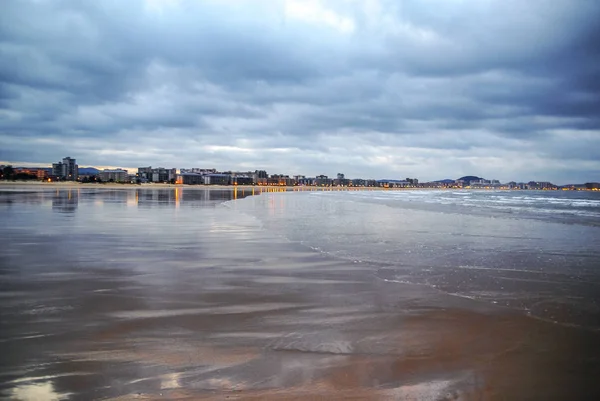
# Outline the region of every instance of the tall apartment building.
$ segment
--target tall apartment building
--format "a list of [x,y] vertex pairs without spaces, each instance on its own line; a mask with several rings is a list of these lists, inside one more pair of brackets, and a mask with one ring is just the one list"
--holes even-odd
[[207,169],[203,168],[192,168],[190,169],[180,169],[180,173],[186,173],[205,174],[215,174],[217,173],[216,169],[212,168]]
[[129,182],[129,176],[127,171],[122,169],[115,169],[111,170],[105,169],[98,174],[98,176],[102,182],[117,182],[122,183]]
[[61,162],[55,163],[52,164],[52,175],[63,180],[74,181],[78,180],[78,166],[76,163],[76,159],[69,157],[64,157]]
[[342,173],[337,173],[337,177],[334,181],[333,179],[333,185],[340,186],[346,186],[350,185],[351,180],[345,178],[345,175]]
[[315,179],[315,184],[318,186],[331,186],[333,182],[333,180],[329,178],[325,175],[317,175]]
[[174,168],[168,169],[161,167],[157,168],[147,167],[139,167],[137,177],[140,181],[145,182],[167,182],[172,181],[174,182],[177,178],[177,170]]

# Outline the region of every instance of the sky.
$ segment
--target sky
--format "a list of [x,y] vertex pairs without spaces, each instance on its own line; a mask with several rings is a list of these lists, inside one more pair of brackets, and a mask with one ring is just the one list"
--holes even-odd
[[344,173],[348,178],[417,178],[424,181],[472,175],[505,181],[551,181],[558,184],[600,181],[600,2],[588,0],[174,0],[3,0],[0,16],[0,163],[47,164],[67,156],[76,157],[80,166],[211,168],[242,171],[264,169],[271,173],[314,175]]

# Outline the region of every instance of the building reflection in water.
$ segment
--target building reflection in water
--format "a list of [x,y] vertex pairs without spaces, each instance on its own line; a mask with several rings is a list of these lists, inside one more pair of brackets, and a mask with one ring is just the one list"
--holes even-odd
[[52,198],[52,210],[62,213],[73,213],[77,210],[78,206],[79,198],[79,189],[71,189],[67,190],[56,190]]
[[[148,188],[116,190],[108,189],[97,190],[79,189],[59,189],[51,193],[53,210],[63,213],[73,213],[77,210],[79,201],[92,203],[96,206],[101,206],[107,204],[122,204],[128,207],[146,207],[150,208],[159,207],[191,207],[200,206],[205,207],[209,204],[218,204],[226,201],[235,200],[262,193],[260,189],[249,188],[239,189],[235,187],[222,189],[208,188],[190,188],[176,187],[174,188]],[[44,197],[43,193],[37,193],[39,203]]]
[[223,189],[205,189],[174,187],[176,188],[146,189],[137,189],[135,193],[135,200],[138,207],[173,207],[177,208],[183,206],[194,207],[196,204],[205,207],[207,202],[216,204],[231,200],[241,199],[248,196],[255,194],[254,190],[233,188]]

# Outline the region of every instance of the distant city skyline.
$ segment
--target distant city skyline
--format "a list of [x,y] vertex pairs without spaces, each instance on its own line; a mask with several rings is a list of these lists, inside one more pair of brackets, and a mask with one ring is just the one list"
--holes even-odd
[[80,1],[76,0],[48,1],[3,1],[0,22],[2,33],[0,73],[0,159],[14,164],[51,162],[72,153],[85,165],[135,168],[140,165],[152,165],[245,170],[257,168],[294,174],[335,174],[342,170],[349,176],[380,177],[417,177],[432,180],[472,174],[506,181],[517,178],[567,183],[600,180],[600,64],[598,57],[600,2],[563,0],[544,1],[348,0],[197,1],[189,0]]
[[[356,167],[350,166],[339,166],[338,170],[329,169],[325,171],[307,165],[305,170],[287,171],[271,164],[269,168],[259,165],[253,167],[245,163],[240,166],[244,167],[227,166],[223,163],[194,163],[183,165],[172,165],[168,163],[142,163],[138,166],[130,166],[114,164],[96,165],[84,161],[79,167],[94,167],[100,169],[125,169],[131,174],[135,173],[139,167],[152,166],[170,168],[174,167],[178,169],[198,167],[205,168],[215,168],[221,171],[241,171],[268,170],[269,172],[287,174],[291,176],[300,174],[313,177],[322,174],[333,176],[339,172],[343,172],[348,177],[352,176],[371,179],[390,178],[400,178],[408,176],[414,176],[425,182],[456,178],[469,175],[474,175],[491,179],[497,179],[502,182],[517,181],[525,182],[531,180],[552,182],[558,185],[574,184],[588,182],[600,182],[600,169],[588,175],[584,175],[580,178],[557,180],[550,179],[548,174],[531,175],[524,173],[511,176],[504,170],[500,170],[496,173],[486,174],[481,173],[476,170],[464,170],[460,172],[441,171],[437,175],[434,171],[427,174],[410,174],[392,171],[365,169],[372,172],[371,174],[358,172],[354,174],[348,172],[357,171]],[[51,162],[3,161],[0,160],[0,164],[28,167],[46,167],[51,166]],[[59,154],[57,160],[63,158]],[[410,171],[418,171],[417,168]],[[588,180],[582,177],[589,177]]]
[[[172,169],[178,172],[188,172],[188,170],[205,169],[215,170],[217,172],[223,171],[232,172],[253,172],[265,169],[257,168],[251,168],[242,170],[229,168],[220,169],[209,166],[200,166],[190,167],[172,166],[161,164],[152,165],[147,163],[137,167],[125,167],[113,165],[108,166],[88,165],[89,164],[78,165],[79,169],[86,168],[94,168],[100,171],[126,170],[129,175],[135,175],[139,173],[140,169],[144,169],[149,167],[156,168]],[[464,174],[457,176],[447,176],[430,179],[422,179],[417,176],[412,177],[422,183],[432,183],[440,181],[449,180],[455,181],[462,177],[469,176],[476,176],[496,184],[505,184],[511,182],[522,183],[535,182],[547,184],[551,183],[558,186],[571,185],[579,185],[587,183],[598,183],[600,180],[580,181],[575,181],[563,183],[546,180],[541,180],[533,178],[519,178],[501,179],[475,174]],[[321,176],[326,176],[331,179],[339,178],[354,179],[361,179],[374,181],[401,180],[406,179],[406,175],[401,175],[395,176],[387,175],[372,177],[361,175],[352,176],[340,171],[336,173],[325,172],[321,172],[317,174],[309,174],[300,172],[290,173],[285,171],[275,170],[271,170],[266,172],[270,175],[277,175],[281,174],[290,177],[300,177],[313,178]],[[54,169],[54,163],[38,163],[18,162],[0,161],[0,166],[5,165],[10,165],[14,167],[24,167]],[[69,159],[71,157],[66,157],[61,160]]]

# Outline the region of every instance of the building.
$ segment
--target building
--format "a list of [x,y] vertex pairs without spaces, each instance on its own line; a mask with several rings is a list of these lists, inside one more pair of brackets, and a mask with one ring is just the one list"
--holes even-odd
[[264,170],[256,170],[255,173],[259,179],[267,179],[268,177],[268,175],[266,171]]
[[177,173],[175,168],[171,169],[168,169],[160,167],[152,170],[152,182],[158,183],[175,181]]
[[315,185],[318,186],[331,186],[333,181],[326,176],[327,175],[317,175],[315,179]]
[[63,166],[63,175],[66,180],[72,181],[76,181],[78,178],[78,166],[76,163],[76,159],[71,158],[69,157],[65,157],[67,158],[63,158],[62,162]]
[[351,180],[345,178],[345,175],[342,173],[338,173],[336,178],[337,179],[333,180],[333,185],[338,186],[349,186],[351,182]]
[[57,162],[59,163],[53,163],[52,166],[51,171],[51,175],[56,178],[61,178],[62,176],[62,162]]
[[366,185],[366,181],[363,179],[357,178],[359,179],[352,179],[351,181],[351,185],[355,187],[362,187]]
[[294,185],[305,186],[309,186],[314,185],[314,180],[303,175],[297,175],[293,176]]
[[584,184],[586,188],[587,189],[597,191],[595,190],[600,190],[600,183],[596,182],[589,182]]
[[43,168],[39,168],[41,169],[38,169],[36,174],[38,179],[41,180],[45,180],[51,172],[51,169]]
[[295,176],[294,179],[294,181],[296,185],[305,186],[314,186],[315,184],[315,179],[313,178],[302,176]]
[[190,169],[180,169],[180,173],[190,173],[203,174],[201,175],[208,174],[216,174],[217,172],[217,170],[213,168],[209,169],[197,168],[192,168]]
[[141,182],[152,182],[156,183],[175,182],[177,178],[177,170],[174,168],[168,169],[161,167],[156,168],[148,167],[138,167],[137,180]]
[[539,182],[531,181],[526,184],[526,185],[525,189],[536,190],[553,190],[557,189],[557,186],[549,182]]
[[58,179],[70,181],[77,181],[78,177],[78,166],[76,163],[76,159],[69,157],[64,157],[61,162],[55,163],[52,164],[52,176]]
[[377,181],[378,185],[378,186],[386,188],[405,188],[413,186],[412,181],[405,180],[383,179]]
[[266,171],[264,170],[255,170],[254,175],[253,173],[254,180],[254,184],[257,185],[268,185],[268,177],[269,177]]
[[177,178],[176,182],[177,184],[190,185],[199,185],[204,184],[204,175],[199,173],[187,172],[179,172],[181,173],[177,174]]
[[258,174],[254,172],[249,171],[245,172],[226,172],[231,175],[231,184],[236,185],[255,185],[258,181]]
[[138,170],[137,176],[137,180],[141,182],[151,182],[152,178],[152,167],[139,167]]
[[24,176],[29,176],[34,177],[39,180],[45,180],[51,171],[47,168],[29,167],[16,167],[12,170],[14,170],[14,174]]
[[267,178],[267,185],[274,186],[294,186],[295,184],[295,180],[287,175],[275,174]]
[[228,174],[220,174],[216,173],[214,174],[208,174],[203,176],[204,180],[204,184],[209,185],[228,185],[230,184],[231,176]]
[[235,185],[254,185],[254,177],[250,175],[251,176],[245,175],[233,175],[232,178],[232,184]]
[[537,182],[536,185],[537,183],[536,187],[539,189],[542,189],[547,190],[556,189],[557,187],[553,184],[549,182]]
[[125,183],[130,182],[128,171],[121,169],[105,169],[98,174],[98,178],[103,182],[110,182]]

